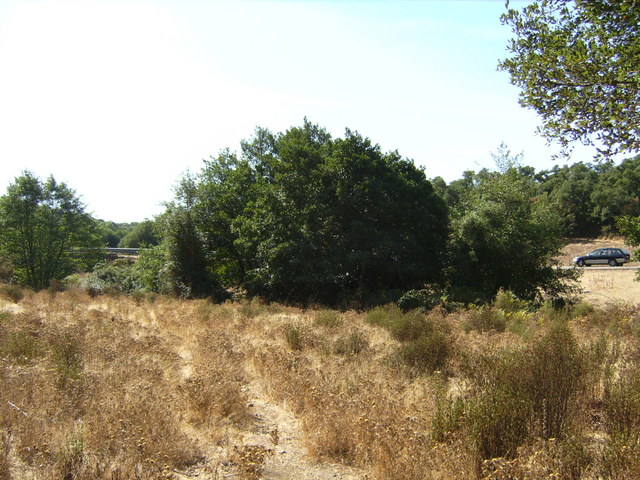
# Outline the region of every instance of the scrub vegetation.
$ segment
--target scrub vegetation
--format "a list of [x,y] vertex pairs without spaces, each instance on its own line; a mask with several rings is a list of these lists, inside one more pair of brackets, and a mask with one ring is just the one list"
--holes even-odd
[[[362,312],[303,309],[250,301],[215,305],[207,300],[184,300],[162,295],[146,298],[117,294],[94,296],[79,288],[61,292],[25,292],[16,304],[12,293],[0,295],[0,376],[4,388],[0,410],[0,479],[226,478],[331,478],[380,479],[635,478],[639,476],[640,378],[640,309],[627,303],[596,308],[583,302],[558,310],[549,306],[535,307],[505,291],[489,306],[447,312],[443,309],[403,311],[392,304]],[[258,409],[266,403],[279,411]]]

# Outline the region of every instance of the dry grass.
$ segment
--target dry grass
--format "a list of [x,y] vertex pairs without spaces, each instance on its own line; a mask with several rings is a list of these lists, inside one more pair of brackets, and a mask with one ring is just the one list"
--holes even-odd
[[[593,309],[584,303],[565,313],[492,310],[451,314],[436,311],[426,316],[389,307],[368,313],[303,310],[255,302],[215,305],[205,301],[183,301],[162,297],[92,296],[80,291],[27,294],[16,305],[10,297],[0,301],[0,381],[3,385],[0,409],[0,479],[112,479],[333,478],[392,480],[554,478],[583,479],[640,477],[638,434],[640,416],[640,309],[628,303]],[[263,418],[269,411],[256,409],[257,403],[277,405],[297,425],[285,425],[285,418]],[[297,454],[290,437],[299,424],[302,453]],[[325,465],[323,472],[309,470],[314,463]]]

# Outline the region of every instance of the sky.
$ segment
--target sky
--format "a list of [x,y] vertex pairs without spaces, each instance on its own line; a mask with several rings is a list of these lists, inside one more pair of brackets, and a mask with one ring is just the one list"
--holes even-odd
[[[340,138],[347,127],[378,143],[383,151],[395,150],[424,168],[428,178],[441,176],[448,182],[460,178],[464,171],[495,167],[491,154],[504,142],[513,153],[523,153],[523,163],[541,169],[552,168],[557,150],[536,134],[538,116],[518,105],[518,90],[509,83],[508,73],[496,71],[498,60],[506,57],[511,30],[499,22],[505,0],[302,0],[298,1],[192,0],[1,0],[0,5],[0,193],[26,169],[44,179],[50,175],[74,189],[94,217],[119,222],[140,221],[161,213],[181,175],[200,171],[204,160],[224,149],[239,150],[239,141],[250,138],[257,125],[279,133],[302,124],[305,117]],[[592,161],[593,152],[577,148],[571,161]],[[519,9],[527,2],[511,1]]]

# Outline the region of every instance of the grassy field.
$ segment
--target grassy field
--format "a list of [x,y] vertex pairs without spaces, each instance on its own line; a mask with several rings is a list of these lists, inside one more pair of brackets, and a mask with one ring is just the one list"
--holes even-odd
[[533,312],[508,295],[501,295],[494,306],[455,312],[403,313],[390,305],[362,313],[298,309],[247,301],[221,305],[146,295],[92,297],[82,291],[32,293],[4,286],[0,295],[0,378],[3,386],[0,407],[0,479],[226,479],[472,479],[625,479],[640,478],[640,310],[635,305],[619,303],[597,308],[583,302],[561,312],[545,308]]

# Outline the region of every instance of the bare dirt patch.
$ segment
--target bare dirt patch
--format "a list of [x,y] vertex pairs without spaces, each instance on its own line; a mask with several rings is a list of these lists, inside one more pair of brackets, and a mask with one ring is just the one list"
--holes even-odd
[[635,281],[637,269],[607,268],[591,267],[584,269],[580,280],[584,291],[583,298],[594,305],[604,306],[610,303],[623,302],[640,303],[640,282]]
[[[612,303],[621,302],[640,303],[640,282],[635,281],[637,270],[618,267],[614,268],[593,266],[582,269],[580,280],[581,285],[584,290],[582,298],[595,305],[602,306]],[[561,266],[571,266],[574,257],[586,254],[598,248],[610,247],[615,248],[623,248],[630,252],[633,258],[634,248],[625,243],[625,239],[621,237],[609,237],[605,238],[585,238],[571,239],[570,243],[565,246],[559,259]],[[639,262],[630,262],[624,266],[640,266]]]

